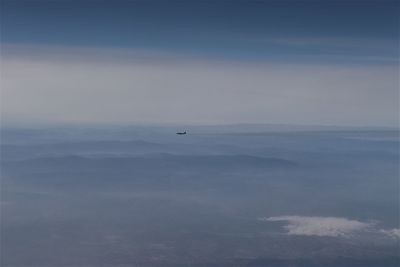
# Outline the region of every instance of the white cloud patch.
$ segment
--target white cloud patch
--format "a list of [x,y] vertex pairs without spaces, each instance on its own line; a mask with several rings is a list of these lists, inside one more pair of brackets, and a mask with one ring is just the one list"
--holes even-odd
[[269,222],[286,222],[285,228],[288,235],[316,236],[325,237],[348,237],[357,234],[372,234],[373,236],[380,235],[383,237],[388,237],[396,239],[400,239],[400,228],[384,229],[378,227],[378,221],[363,222],[346,218],[334,217],[303,216],[281,216],[264,218],[260,218],[259,220]]
[[345,218],[329,217],[317,217],[295,216],[280,216],[278,217],[262,218],[262,220],[269,221],[285,221],[288,223],[285,227],[287,230],[289,235],[295,235],[318,236],[329,236],[333,237],[342,236],[346,236],[353,233],[370,227],[372,223],[367,223],[361,222],[354,220],[350,220]]

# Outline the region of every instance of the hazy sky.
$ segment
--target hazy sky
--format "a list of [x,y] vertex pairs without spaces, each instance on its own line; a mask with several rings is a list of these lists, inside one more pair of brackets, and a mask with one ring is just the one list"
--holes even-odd
[[140,123],[261,123],[398,126],[399,113],[399,1],[146,1],[2,1],[1,3],[1,110],[3,123],[110,123],[117,124]]

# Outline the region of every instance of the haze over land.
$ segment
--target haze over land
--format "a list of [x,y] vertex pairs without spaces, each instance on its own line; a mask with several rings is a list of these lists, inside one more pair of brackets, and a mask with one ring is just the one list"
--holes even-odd
[[[2,185],[1,199],[2,211],[2,266],[189,266],[396,266],[399,262],[399,202],[398,185],[399,169],[398,130],[339,129],[311,130],[284,130],[276,126],[246,126],[241,132],[239,126],[213,127],[193,127],[186,136],[177,136],[173,127],[137,127],[70,128],[38,129],[3,129],[1,149]],[[268,127],[270,131],[259,131]]]

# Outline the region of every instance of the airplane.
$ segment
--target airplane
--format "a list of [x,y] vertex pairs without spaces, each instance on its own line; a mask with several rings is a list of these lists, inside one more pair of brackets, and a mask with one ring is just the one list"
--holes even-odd
[[175,134],[182,135],[186,135],[188,133],[185,131],[183,132],[178,132]]

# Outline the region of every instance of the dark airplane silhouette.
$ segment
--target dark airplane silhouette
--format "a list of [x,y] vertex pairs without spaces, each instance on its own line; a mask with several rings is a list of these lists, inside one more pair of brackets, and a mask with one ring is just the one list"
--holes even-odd
[[185,131],[183,132],[178,132],[175,134],[182,135],[186,135],[188,133]]

